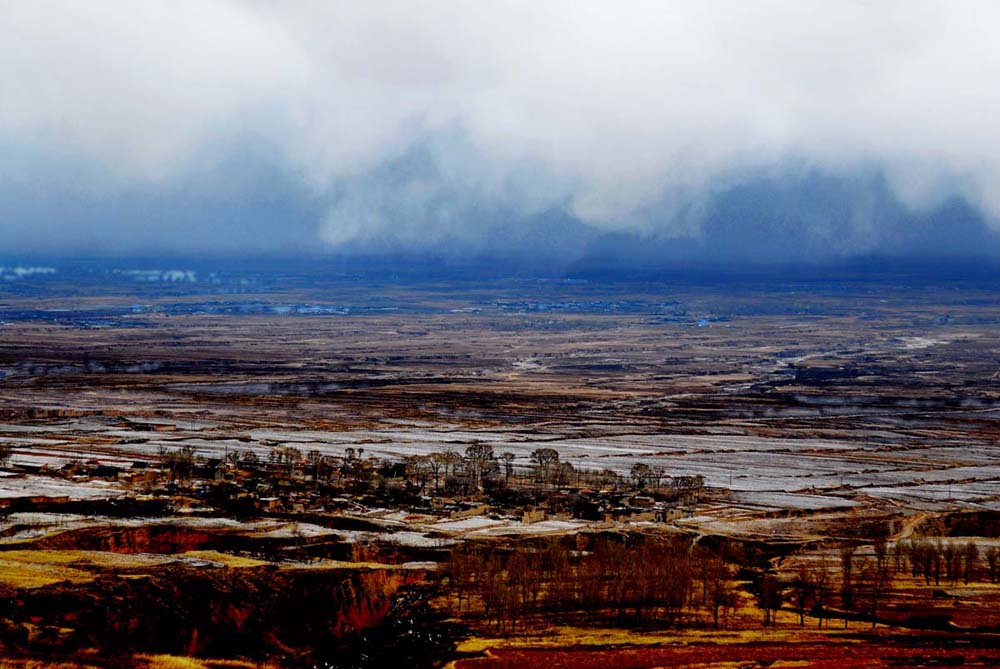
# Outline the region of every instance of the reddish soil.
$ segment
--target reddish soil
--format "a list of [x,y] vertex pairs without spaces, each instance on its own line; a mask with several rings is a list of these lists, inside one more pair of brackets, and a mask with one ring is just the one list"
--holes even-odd
[[462,659],[456,663],[456,669],[639,669],[652,669],[656,667],[737,667],[800,666],[834,669],[851,667],[1000,666],[1000,638],[990,646],[990,640],[975,648],[964,644],[962,639],[943,637],[905,637],[869,640],[865,643],[844,639],[832,640],[828,643],[790,643],[779,641],[755,643],[718,645],[702,644],[644,647],[540,649],[492,649],[483,657]]

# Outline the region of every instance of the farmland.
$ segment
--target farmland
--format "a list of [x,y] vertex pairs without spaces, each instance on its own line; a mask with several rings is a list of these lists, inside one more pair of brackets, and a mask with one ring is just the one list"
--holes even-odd
[[[413,655],[429,666],[449,662],[463,669],[508,666],[738,666],[744,660],[830,666],[891,666],[935,661],[995,664],[998,591],[986,558],[1000,531],[999,306],[982,278],[956,278],[944,288],[889,275],[796,282],[756,277],[720,282],[667,279],[603,282],[559,279],[395,280],[254,273],[177,269],[184,282],[137,282],[133,273],[68,268],[15,283],[0,299],[0,444],[6,456],[0,478],[0,586],[26,604],[6,612],[5,646],[19,658],[115,653],[123,637],[99,633],[97,588],[112,582],[116,605],[159,611],[172,636],[161,643],[138,634],[126,649],[139,667],[149,653],[308,663],[363,643],[353,635],[369,628],[388,639],[413,622],[449,632]],[[675,615],[654,595],[644,616],[619,616],[610,590],[556,594],[552,583],[538,585],[537,604],[497,609],[480,582],[469,581],[466,604],[455,606],[455,553],[468,550],[485,560],[476,570],[510,576],[512,556],[557,555],[562,580],[619,578],[590,558],[619,544],[656,553],[660,541],[684,541],[691,593],[708,590],[698,547],[710,547],[724,566],[728,613],[719,624],[703,594],[680,603]],[[283,601],[267,577],[296,593],[312,587],[341,604],[312,639],[273,618],[274,632],[252,647],[238,624],[253,607],[224,605],[228,596]],[[976,544],[973,577],[969,583],[918,574],[903,546],[922,540],[942,557],[950,545]],[[843,549],[852,548],[860,595],[869,593],[880,541],[902,561],[872,609],[841,603]],[[828,627],[805,633],[824,618],[794,602],[796,576],[829,571]],[[172,580],[213,594],[212,616],[192,626],[164,598]],[[762,639],[761,582],[773,577],[783,596]],[[52,600],[81,609],[75,617],[49,615]],[[544,637],[517,631],[530,622]],[[949,647],[957,633],[969,646]]]

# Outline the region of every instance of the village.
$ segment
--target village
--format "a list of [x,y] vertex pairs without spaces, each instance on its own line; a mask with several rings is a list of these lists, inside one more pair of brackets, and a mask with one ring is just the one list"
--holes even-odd
[[[55,467],[48,464],[11,463],[11,446],[0,448],[5,483],[22,479],[62,481],[103,491],[116,500],[167,501],[185,508],[237,517],[330,514],[372,516],[389,509],[457,520],[480,516],[513,519],[525,525],[548,520],[577,520],[604,523],[667,523],[694,512],[701,499],[723,495],[725,491],[708,489],[702,476],[670,475],[661,468],[637,461],[625,477],[610,469],[595,471],[579,469],[561,460],[555,448],[534,449],[529,467],[515,466],[513,453],[495,454],[490,444],[475,443],[460,451],[451,448],[396,460],[365,455],[364,448],[347,447],[341,457],[274,444],[265,458],[253,450],[231,450],[221,458],[200,456],[192,445],[160,450],[155,457],[127,462],[96,459],[74,460]],[[61,506],[80,503],[69,494],[47,493],[45,485],[35,486],[36,491],[0,498],[0,510],[56,510]]]

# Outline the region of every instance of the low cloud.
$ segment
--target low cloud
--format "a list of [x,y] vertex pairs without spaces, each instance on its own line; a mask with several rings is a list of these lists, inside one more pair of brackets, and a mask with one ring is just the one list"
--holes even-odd
[[[653,239],[701,239],[705,250],[722,231],[739,241],[757,229],[739,218],[769,215],[768,230],[784,229],[788,239],[829,240],[841,255],[905,246],[901,224],[931,235],[928,225],[955,225],[954,200],[970,203],[966,215],[994,229],[1000,219],[1000,137],[991,126],[1000,109],[1000,51],[992,28],[1000,23],[1000,6],[987,2],[654,2],[370,3],[270,3],[224,0],[79,3],[42,1],[10,4],[0,27],[0,145],[10,149],[0,160],[0,226],[12,243],[42,248],[49,242],[140,250],[189,231],[185,244],[208,251],[237,242],[210,233],[228,205],[263,201],[261,173],[278,174],[267,219],[225,223],[255,249],[306,247],[316,239],[335,249],[448,245],[477,250],[504,238],[531,245],[551,226],[561,235],[633,235]],[[843,184],[851,206],[802,198],[814,176]],[[715,219],[735,192],[744,198],[724,227]],[[745,195],[769,188],[780,195],[780,208]],[[208,184],[218,194],[188,194],[189,184]],[[60,199],[42,206],[30,200],[34,195]]]

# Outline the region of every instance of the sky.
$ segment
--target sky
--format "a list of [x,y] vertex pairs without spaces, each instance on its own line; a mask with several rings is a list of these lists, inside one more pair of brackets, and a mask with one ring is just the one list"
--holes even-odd
[[712,0],[705,2],[471,1],[390,1],[140,0],[77,2],[0,0],[0,231],[6,252],[117,255],[153,253],[258,255],[411,253],[662,260],[825,261],[867,256],[995,256],[1000,254],[1000,86],[1000,4],[988,1]]

